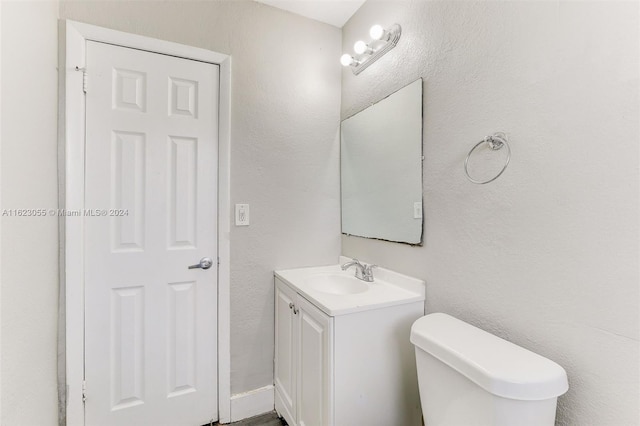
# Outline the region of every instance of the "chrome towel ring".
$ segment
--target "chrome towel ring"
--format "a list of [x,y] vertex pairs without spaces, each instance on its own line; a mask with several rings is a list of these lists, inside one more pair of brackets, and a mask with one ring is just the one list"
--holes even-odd
[[[486,136],[483,140],[477,143],[469,152],[465,160],[464,167],[467,178],[472,182],[476,184],[487,184],[497,179],[506,169],[510,161],[511,151],[505,133],[501,132],[497,132],[490,136]],[[468,162],[472,153],[483,143],[487,143],[492,150],[499,150],[505,145],[507,149],[507,156],[505,164],[496,176],[486,181],[480,181],[471,177],[468,170]]]

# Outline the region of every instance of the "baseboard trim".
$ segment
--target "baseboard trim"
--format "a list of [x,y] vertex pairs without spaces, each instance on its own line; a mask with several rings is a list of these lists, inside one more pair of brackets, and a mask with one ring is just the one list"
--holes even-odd
[[256,389],[247,392],[231,395],[231,422],[234,422],[266,413],[274,410],[274,385],[269,385],[264,387]]

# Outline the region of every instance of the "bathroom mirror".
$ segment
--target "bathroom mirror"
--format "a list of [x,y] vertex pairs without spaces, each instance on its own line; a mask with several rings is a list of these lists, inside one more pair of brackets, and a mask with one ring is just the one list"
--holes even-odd
[[420,245],[422,241],[422,79],[421,78],[366,109],[344,120],[341,126],[341,170],[342,234]]

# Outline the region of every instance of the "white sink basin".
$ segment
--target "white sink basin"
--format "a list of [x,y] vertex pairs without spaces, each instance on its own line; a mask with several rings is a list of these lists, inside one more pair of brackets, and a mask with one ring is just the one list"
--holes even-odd
[[368,290],[369,286],[363,281],[351,276],[347,276],[339,274],[323,274],[319,275],[314,275],[306,279],[310,289],[329,294],[342,295],[355,294],[362,293]]
[[339,264],[325,266],[301,268],[275,271],[275,276],[320,309],[329,316],[334,316],[425,300],[425,285],[424,281],[404,275],[382,268],[376,268],[374,272],[374,282],[370,283],[355,278],[353,268],[343,272],[340,265],[352,260],[345,257],[340,257]]

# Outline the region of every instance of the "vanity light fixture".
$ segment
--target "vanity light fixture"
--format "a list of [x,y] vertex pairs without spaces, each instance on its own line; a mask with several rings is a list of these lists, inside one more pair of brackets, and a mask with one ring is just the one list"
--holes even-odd
[[386,29],[379,25],[372,26],[370,30],[370,35],[373,40],[368,43],[361,41],[357,41],[354,45],[354,51],[357,56],[353,56],[349,54],[343,54],[340,60],[343,66],[350,66],[356,76],[370,65],[396,46],[401,36],[401,28],[399,24],[393,24],[390,28]]

